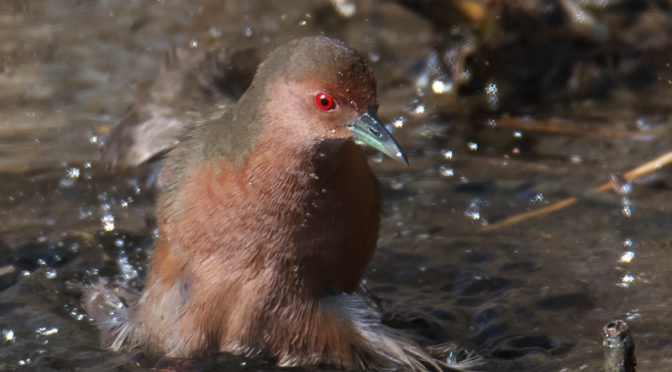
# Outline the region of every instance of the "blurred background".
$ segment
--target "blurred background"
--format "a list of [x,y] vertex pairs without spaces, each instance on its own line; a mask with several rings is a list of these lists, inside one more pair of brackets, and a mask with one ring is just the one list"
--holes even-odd
[[[167,71],[187,78],[207,64],[170,63],[213,54],[219,70],[227,72],[215,93],[233,99],[242,92],[256,61],[278,45],[299,36],[323,34],[342,39],[360,52],[377,74],[381,117],[407,152],[411,165],[406,168],[371,151],[371,163],[383,186],[384,208],[379,247],[363,283],[386,309],[385,321],[428,345],[453,341],[486,357],[485,371],[596,371],[602,369],[601,328],[608,320],[626,319],[632,328],[640,370],[667,370],[672,363],[672,287],[672,178],[667,168],[631,183],[618,175],[672,148],[672,0],[367,0],[299,1],[1,0],[0,5],[0,370],[134,370],[153,366],[156,358],[140,353],[111,353],[97,348],[97,332],[79,304],[79,287],[100,277],[141,289],[153,237],[157,234],[154,213],[156,164],[108,170],[101,166],[98,152],[108,135],[132,108],[152,100],[151,92],[172,87],[152,82]],[[225,109],[225,103],[213,105],[199,98],[204,95],[185,88],[180,91],[171,115],[202,118],[203,113]],[[579,202],[560,211],[497,229],[487,229],[505,217],[547,206],[573,195]],[[264,362],[219,355],[200,362],[202,370],[274,370]],[[616,192],[596,193],[591,189],[611,179]],[[231,55],[250,55],[250,59],[237,60]]]

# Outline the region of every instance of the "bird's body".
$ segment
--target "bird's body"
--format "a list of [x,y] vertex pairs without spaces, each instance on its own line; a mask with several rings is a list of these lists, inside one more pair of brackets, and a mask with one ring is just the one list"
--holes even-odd
[[[263,357],[283,365],[325,364],[341,368],[403,368],[418,370],[441,365],[415,344],[380,323],[379,315],[355,292],[376,247],[381,204],[378,183],[353,136],[399,159],[406,161],[395,142],[371,116],[377,108],[375,79],[363,60],[343,43],[322,36],[299,39],[277,49],[261,64],[249,89],[221,119],[195,127],[167,157],[160,178],[165,187],[159,198],[157,213],[160,235],[156,242],[144,291],[115,321],[101,321],[103,343],[115,350],[138,346],[176,357],[193,357],[216,351]],[[87,294],[89,314],[101,309],[101,293],[111,303],[115,299],[100,286],[92,286]]]
[[[264,349],[263,345],[252,346],[260,339],[292,354],[296,347],[304,354],[310,345],[300,345],[287,337],[289,329],[301,329],[296,338],[310,340],[314,347],[331,340],[319,341],[324,327],[333,327],[333,318],[320,316],[319,303],[331,286],[349,292],[354,291],[373,252],[377,238],[379,201],[374,178],[360,149],[351,142],[338,142],[325,146],[310,146],[306,148],[278,145],[271,154],[253,153],[238,168],[225,157],[187,168],[194,171],[181,175],[184,179],[180,186],[166,192],[159,202],[160,225],[165,226],[157,243],[147,286],[140,301],[138,319],[149,328],[148,335],[160,335],[170,330],[164,337],[148,338],[149,344],[157,343],[158,348],[177,356],[191,356],[216,346],[225,351],[240,352],[243,344],[258,350]],[[368,194],[358,198],[345,198],[347,190],[363,187]],[[184,338],[178,329],[201,330],[197,336]],[[170,157],[164,177],[171,177],[172,162],[176,157]],[[168,311],[156,318],[156,308]],[[336,345],[324,345],[328,349],[336,349]],[[275,323],[282,327],[264,327]],[[339,218],[351,214],[353,219]]]

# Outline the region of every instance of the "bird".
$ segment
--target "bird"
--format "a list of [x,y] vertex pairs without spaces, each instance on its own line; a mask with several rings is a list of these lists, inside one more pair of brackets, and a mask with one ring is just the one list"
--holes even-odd
[[424,371],[462,368],[454,360],[438,357],[399,331],[382,323],[380,311],[360,289],[363,274],[375,251],[380,222],[381,198],[378,181],[369,165],[362,146],[368,146],[406,165],[408,158],[386,127],[375,117],[378,108],[376,78],[364,59],[342,41],[324,36],[310,36],[293,40],[275,49],[259,65],[247,91],[218,118],[190,128],[166,156],[159,178],[162,185],[157,204],[158,237],[155,242],[143,291],[113,288],[103,281],[89,285],[83,295],[83,306],[100,329],[102,346],[116,351],[141,348],[175,358],[194,358],[219,351],[268,360],[280,366],[324,365],[342,369],[363,369]]

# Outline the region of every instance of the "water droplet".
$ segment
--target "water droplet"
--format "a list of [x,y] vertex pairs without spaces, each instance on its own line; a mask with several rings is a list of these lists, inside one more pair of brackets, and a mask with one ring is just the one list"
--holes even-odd
[[421,88],[423,88],[427,86],[429,81],[429,73],[426,71],[419,75],[415,81],[415,85],[418,89],[417,88],[418,95],[422,96],[424,93]]
[[13,330],[11,329],[3,329],[2,331],[2,335],[3,339],[7,342],[14,342],[15,340],[15,335]]
[[342,17],[349,18],[355,14],[357,9],[356,4],[354,0],[335,0],[331,1],[332,5],[335,9]]
[[571,163],[576,164],[581,164],[582,162],[582,157],[579,155],[575,155],[577,154],[573,155],[569,159]]
[[621,283],[620,281],[619,286],[627,288],[628,287],[634,282],[635,278],[632,274],[628,272],[621,278]]
[[123,277],[127,281],[134,279],[138,277],[138,273],[132,265],[128,262],[128,258],[125,254],[120,256],[117,260],[117,264],[120,270]]
[[464,215],[469,218],[475,221],[480,219],[483,222],[480,211],[482,207],[488,206],[488,202],[480,198],[474,198],[470,203],[469,207],[464,211]]
[[245,29],[244,35],[247,37],[249,37],[253,36],[254,32],[253,33],[253,28],[251,26],[247,26]]
[[45,271],[45,277],[48,279],[53,279],[57,277],[57,273],[55,269],[51,268],[50,268]]
[[80,174],[80,169],[75,167],[71,168],[69,168],[66,172],[66,176],[70,178],[79,178]]
[[38,265],[43,267],[46,266],[46,262],[45,259],[41,258],[38,258],[36,261],[36,262]]
[[419,103],[413,108],[412,113],[416,115],[421,115],[425,113],[425,108],[424,104],[420,103]]
[[114,216],[110,213],[105,213],[101,219],[104,231],[109,232],[113,231],[115,228],[115,220]]
[[54,327],[50,328],[44,327],[40,327],[35,330],[35,332],[37,335],[46,337],[54,335],[58,333],[58,328]]
[[632,211],[629,199],[625,197],[623,197],[621,201],[622,203],[622,207],[621,211],[623,216],[626,217],[632,217],[632,215],[633,211]]
[[441,165],[438,170],[440,175],[444,177],[450,177],[454,176],[454,170],[451,168],[445,165]]
[[619,260],[622,263],[630,263],[635,256],[635,252],[633,251],[625,251],[621,256]]
[[522,132],[518,131],[514,131],[513,133],[513,137],[516,138],[522,138]]
[[632,247],[633,245],[633,240],[629,238],[628,238],[623,241],[623,246],[626,247]]
[[449,92],[453,90],[453,85],[452,81],[445,80],[441,79],[435,79],[432,83],[432,91],[436,94],[443,94]]
[[499,100],[498,101],[499,96],[499,92],[497,84],[493,82],[486,84],[485,91],[485,93],[487,97],[489,107],[492,111],[497,109]]
[[191,48],[195,48],[198,47],[198,41],[194,39],[192,39],[189,43],[189,45]]
[[403,189],[405,185],[406,184],[402,181],[392,179],[391,181],[390,179],[390,186],[392,189],[397,191]]
[[478,149],[478,144],[474,142],[469,142],[468,145],[469,150],[473,151],[477,151]]
[[621,176],[617,174],[611,174],[610,179],[610,185],[614,191],[618,194],[622,196],[629,195],[632,190],[632,183],[626,180]]
[[420,233],[415,236],[419,239],[428,239],[431,235],[427,233]]
[[425,105],[418,98],[414,98],[410,103],[405,105],[405,107],[406,111],[414,115],[419,116],[423,115],[425,112]]
[[644,118],[638,118],[636,121],[636,125],[639,130],[642,131],[648,131],[650,130],[652,126],[650,121],[648,119]]
[[210,35],[213,37],[217,38],[221,36],[222,34],[222,29],[216,26],[211,26],[209,30]]
[[400,116],[393,119],[392,124],[395,127],[393,128],[399,129],[403,127],[406,121],[406,119],[404,116]]
[[383,153],[377,152],[371,156],[371,159],[376,163],[381,163],[384,159]]
[[59,183],[59,187],[63,188],[67,188],[72,187],[75,183],[75,179],[73,179],[68,177],[64,177],[60,179]]
[[639,309],[635,309],[631,312],[626,312],[626,316],[627,320],[633,320],[638,318],[642,316],[641,315],[639,312]]
[[537,193],[530,199],[530,203],[533,204],[538,204],[543,202],[544,198],[542,193]]
[[59,186],[63,188],[67,188],[73,186],[75,183],[76,179],[78,179],[80,175],[80,171],[79,168],[74,167],[66,170],[66,175],[62,178],[60,179]]
[[124,245],[124,239],[122,238],[119,238],[115,239],[114,245],[118,248],[122,248]]
[[445,150],[441,150],[441,154],[444,159],[448,160],[452,160],[453,158],[453,152],[452,150],[444,149]]
[[380,59],[380,54],[372,51],[371,50],[368,54],[369,61],[372,63],[377,63]]

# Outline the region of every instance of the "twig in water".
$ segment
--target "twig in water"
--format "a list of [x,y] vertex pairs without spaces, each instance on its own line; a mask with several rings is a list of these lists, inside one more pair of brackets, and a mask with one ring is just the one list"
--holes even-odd
[[[545,207],[535,210],[514,215],[498,222],[484,227],[485,232],[498,229],[512,225],[529,219],[548,214],[561,210],[578,202],[578,197],[570,197]],[[627,172],[623,175],[622,180],[629,183],[637,179],[650,174],[672,163],[672,150],[635,168]],[[599,193],[605,192],[613,189],[613,181],[608,181],[594,188],[593,191]]]

